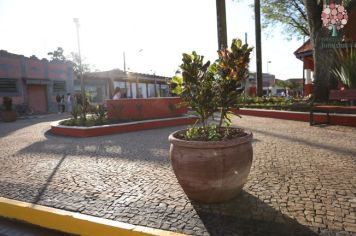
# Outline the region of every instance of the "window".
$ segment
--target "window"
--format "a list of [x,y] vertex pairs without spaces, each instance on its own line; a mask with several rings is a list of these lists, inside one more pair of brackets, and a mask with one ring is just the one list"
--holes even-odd
[[139,83],[139,98],[147,98],[146,84],[144,83]]
[[148,97],[155,97],[155,87],[154,86],[156,85],[152,84],[148,84],[148,94],[149,92]]
[[0,79],[0,92],[3,93],[16,93],[18,92],[17,87],[17,79]]
[[131,97],[130,83],[129,82],[125,82],[126,84],[126,93],[127,91],[126,96],[127,98]]
[[53,92],[65,92],[66,90],[65,81],[54,81],[53,84]]
[[169,94],[168,85],[162,84],[161,87],[161,96],[164,97],[169,97]]

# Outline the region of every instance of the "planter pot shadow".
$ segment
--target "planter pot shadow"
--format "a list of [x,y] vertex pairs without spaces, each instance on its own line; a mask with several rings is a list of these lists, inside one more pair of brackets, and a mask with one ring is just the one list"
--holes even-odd
[[253,155],[252,142],[253,133],[246,133],[245,136],[225,141],[189,141],[178,139],[174,135],[180,131],[172,133],[169,137],[170,145],[170,157],[172,166],[179,183],[189,198],[204,203],[214,203],[227,201],[237,196],[241,191],[247,179],[252,163]]
[[5,111],[7,110],[1,112],[1,117],[2,121],[7,122],[12,122],[16,121],[17,115],[17,113],[16,112],[11,110],[12,111]]

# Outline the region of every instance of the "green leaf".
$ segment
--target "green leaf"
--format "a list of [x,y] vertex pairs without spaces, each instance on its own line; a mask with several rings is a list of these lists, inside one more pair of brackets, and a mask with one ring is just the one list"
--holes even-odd
[[172,76],[172,82],[178,85],[182,85],[183,83],[183,77],[178,76],[174,76],[173,78]]
[[183,88],[180,86],[176,86],[175,88],[170,91],[173,93],[179,95],[183,93]]

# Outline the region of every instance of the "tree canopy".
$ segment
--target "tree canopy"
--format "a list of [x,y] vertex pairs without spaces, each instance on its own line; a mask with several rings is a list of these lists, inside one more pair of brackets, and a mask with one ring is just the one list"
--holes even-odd
[[261,9],[263,17],[262,21],[262,25],[264,28],[273,27],[276,25],[282,26],[283,31],[286,35],[289,40],[294,37],[299,38],[310,35],[307,16],[303,0],[261,0]]
[[50,60],[53,61],[65,61],[66,59],[66,58],[63,54],[64,51],[62,47],[58,47],[57,50],[52,51],[54,52],[49,52],[48,55],[51,56]]
[[[78,54],[78,53],[71,52],[70,56],[68,56],[70,59],[71,64],[72,62],[73,72],[74,70],[74,75],[79,78],[81,72],[80,63],[80,58]],[[83,62],[86,60],[82,58],[82,68],[82,72],[84,73],[91,72],[92,70],[92,66],[90,64],[84,63]]]
[[[94,66],[87,63],[83,63],[85,59],[79,57],[78,53],[72,52],[71,51],[70,55],[64,56],[64,50],[62,47],[58,47],[57,50],[52,51],[54,52],[49,52],[48,55],[51,56],[50,60],[53,61],[58,61],[67,62],[71,64],[74,72],[74,75],[78,78],[80,77],[81,69],[83,73],[91,72],[94,68]],[[82,62],[82,67],[80,67],[81,62]]]

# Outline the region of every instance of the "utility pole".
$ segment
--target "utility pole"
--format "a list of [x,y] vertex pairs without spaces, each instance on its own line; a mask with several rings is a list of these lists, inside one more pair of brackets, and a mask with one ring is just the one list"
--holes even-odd
[[80,27],[79,20],[78,18],[73,18],[75,25],[76,23],[77,36],[78,50],[80,69],[81,87],[81,98],[83,110],[82,114],[82,118],[85,120],[86,120],[86,116],[87,102],[85,93],[85,89],[83,73],[82,60],[80,46],[79,28]]
[[79,26],[80,28],[79,20],[78,18],[74,18],[73,20],[76,26],[77,36],[78,53],[79,57],[80,76],[81,84],[81,92],[82,98],[84,101],[85,97],[85,93],[84,80],[83,75],[82,60],[80,47],[80,43]]
[[267,75],[269,72],[269,64],[273,61],[267,61]]
[[263,83],[262,64],[262,58],[261,39],[261,28],[260,9],[260,0],[255,0],[255,6],[254,4],[255,10],[255,25],[256,45],[256,70],[257,90],[257,96],[260,97],[263,95]]
[[222,49],[223,48],[227,48],[227,34],[226,17],[225,0],[216,0],[217,19],[217,23],[218,41],[218,50]]
[[124,72],[126,73],[126,61],[125,50],[123,53],[123,62],[124,66],[123,64],[124,68]]

